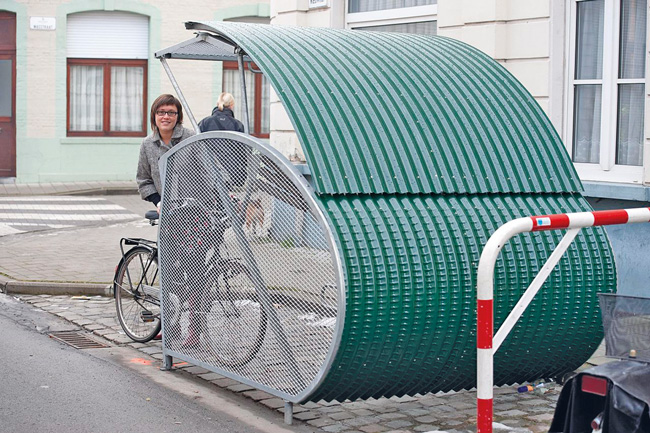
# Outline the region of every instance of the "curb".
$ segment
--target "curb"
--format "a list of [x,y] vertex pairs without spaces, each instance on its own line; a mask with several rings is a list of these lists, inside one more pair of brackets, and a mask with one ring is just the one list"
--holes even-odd
[[82,196],[109,195],[135,195],[139,194],[137,187],[98,187],[100,188],[85,189],[70,191],[66,191],[54,193],[51,195],[59,195]]
[[97,295],[111,297],[113,296],[112,285],[108,284],[78,283],[33,282],[28,282],[13,280],[0,276],[0,292],[7,294],[51,295]]

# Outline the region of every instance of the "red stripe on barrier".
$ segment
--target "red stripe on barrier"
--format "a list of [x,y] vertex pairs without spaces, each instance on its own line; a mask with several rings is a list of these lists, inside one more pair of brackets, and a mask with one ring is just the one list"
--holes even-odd
[[533,226],[532,231],[538,231],[554,229],[563,228],[568,228],[570,221],[568,215],[564,214],[559,214],[555,215],[551,215],[537,216],[530,217],[533,222]]
[[597,211],[593,212],[594,218],[594,226],[606,225],[615,224],[624,224],[628,222],[629,216],[626,210],[609,210],[607,211]]
[[493,300],[479,300],[477,302],[477,349],[488,349],[492,348],[493,334]]
[[492,433],[493,409],[493,399],[477,399],[477,433]]

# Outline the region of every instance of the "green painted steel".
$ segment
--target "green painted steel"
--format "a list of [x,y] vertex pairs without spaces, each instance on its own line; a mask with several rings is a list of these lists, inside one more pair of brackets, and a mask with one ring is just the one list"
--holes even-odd
[[[346,265],[347,299],[344,332],[334,363],[323,384],[309,400],[336,400],[388,396],[475,387],[475,362],[476,272],[481,251],[489,236],[503,223],[522,216],[591,210],[580,195],[530,195],[384,196],[340,196],[320,197],[330,215]],[[603,337],[596,292],[612,292],[616,283],[613,257],[603,228],[591,228],[582,231],[495,357],[495,382],[502,384],[553,376],[577,368],[594,352]],[[515,237],[504,249],[495,269],[495,330],[506,317],[562,236],[560,232],[536,232]]]
[[[339,400],[432,392],[475,387],[475,358],[476,272],[480,254],[489,236],[503,223],[520,216],[585,211],[592,209],[579,192],[583,189],[557,133],[536,102],[504,68],[482,53],[455,40],[439,37],[308,28],[289,28],[208,22],[187,24],[189,29],[210,30],[239,45],[258,64],[277,92],[297,132],[311,171],[317,200],[330,222],[345,276],[345,311],[341,339],[334,342],[324,378],[305,399]],[[612,251],[603,228],[584,229],[498,352],[495,361],[495,382],[503,384],[553,376],[578,367],[592,354],[602,337],[596,293],[616,290],[616,273]],[[495,321],[498,328],[562,236],[560,232],[540,232],[517,236],[506,245],[495,270]]]
[[314,187],[322,193],[433,193],[546,192],[581,192],[581,186],[558,135],[538,104],[516,79],[495,61],[474,48],[449,38],[402,34],[348,31],[318,28],[284,27],[212,22],[190,24],[191,28],[206,29],[220,32],[241,46],[266,75],[285,107],[298,135],[313,175]]

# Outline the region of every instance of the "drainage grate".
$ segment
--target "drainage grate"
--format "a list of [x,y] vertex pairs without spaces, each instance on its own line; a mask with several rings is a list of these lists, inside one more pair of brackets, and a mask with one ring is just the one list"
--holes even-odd
[[89,337],[83,333],[79,331],[61,331],[59,332],[53,332],[49,334],[50,337],[69,345],[77,349],[85,349],[103,348],[110,347]]

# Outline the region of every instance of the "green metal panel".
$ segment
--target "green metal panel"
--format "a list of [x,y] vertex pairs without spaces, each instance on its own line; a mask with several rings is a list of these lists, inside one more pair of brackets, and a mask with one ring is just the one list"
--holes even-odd
[[[523,216],[592,210],[578,193],[582,187],[559,138],[538,104],[504,68],[482,53],[457,41],[440,37],[309,28],[293,28],[210,22],[187,24],[189,28],[215,31],[238,45],[257,63],[277,92],[297,132],[311,170],[317,200],[328,215],[344,270],[346,300],[341,339],[335,343],[323,377],[308,399],[338,400],[422,393],[473,387],[475,383],[476,272],[481,250],[491,234],[506,221]],[[583,230],[498,352],[495,361],[495,382],[503,384],[551,376],[574,369],[592,354],[602,337],[596,292],[613,292],[617,284],[612,250],[602,227]],[[506,245],[495,269],[495,321],[498,328],[559,241],[562,232],[538,232],[518,236]]]
[[[344,332],[333,364],[323,383],[310,400],[352,399],[455,390],[475,386],[475,359],[476,271],[482,247],[494,230],[507,221],[522,216],[591,210],[586,201],[578,195],[529,194],[525,195],[427,196],[350,196],[320,197],[330,216],[344,257],[347,291]],[[495,382],[501,384],[552,376],[577,368],[592,354],[602,338],[596,292],[614,292],[616,281],[614,262],[603,228],[590,228],[582,231],[496,355],[495,364]],[[542,266],[563,234],[558,232],[537,232],[517,236],[506,245],[495,269],[495,324],[496,330]]]
[[574,192],[582,189],[559,137],[548,119],[529,93],[498,63],[470,46],[448,38],[405,34],[347,31],[334,29],[264,26],[233,23],[188,23],[189,28],[214,30],[237,43],[256,63],[270,81],[285,107],[298,135],[312,173],[316,190],[322,193],[455,193],[524,192]]

